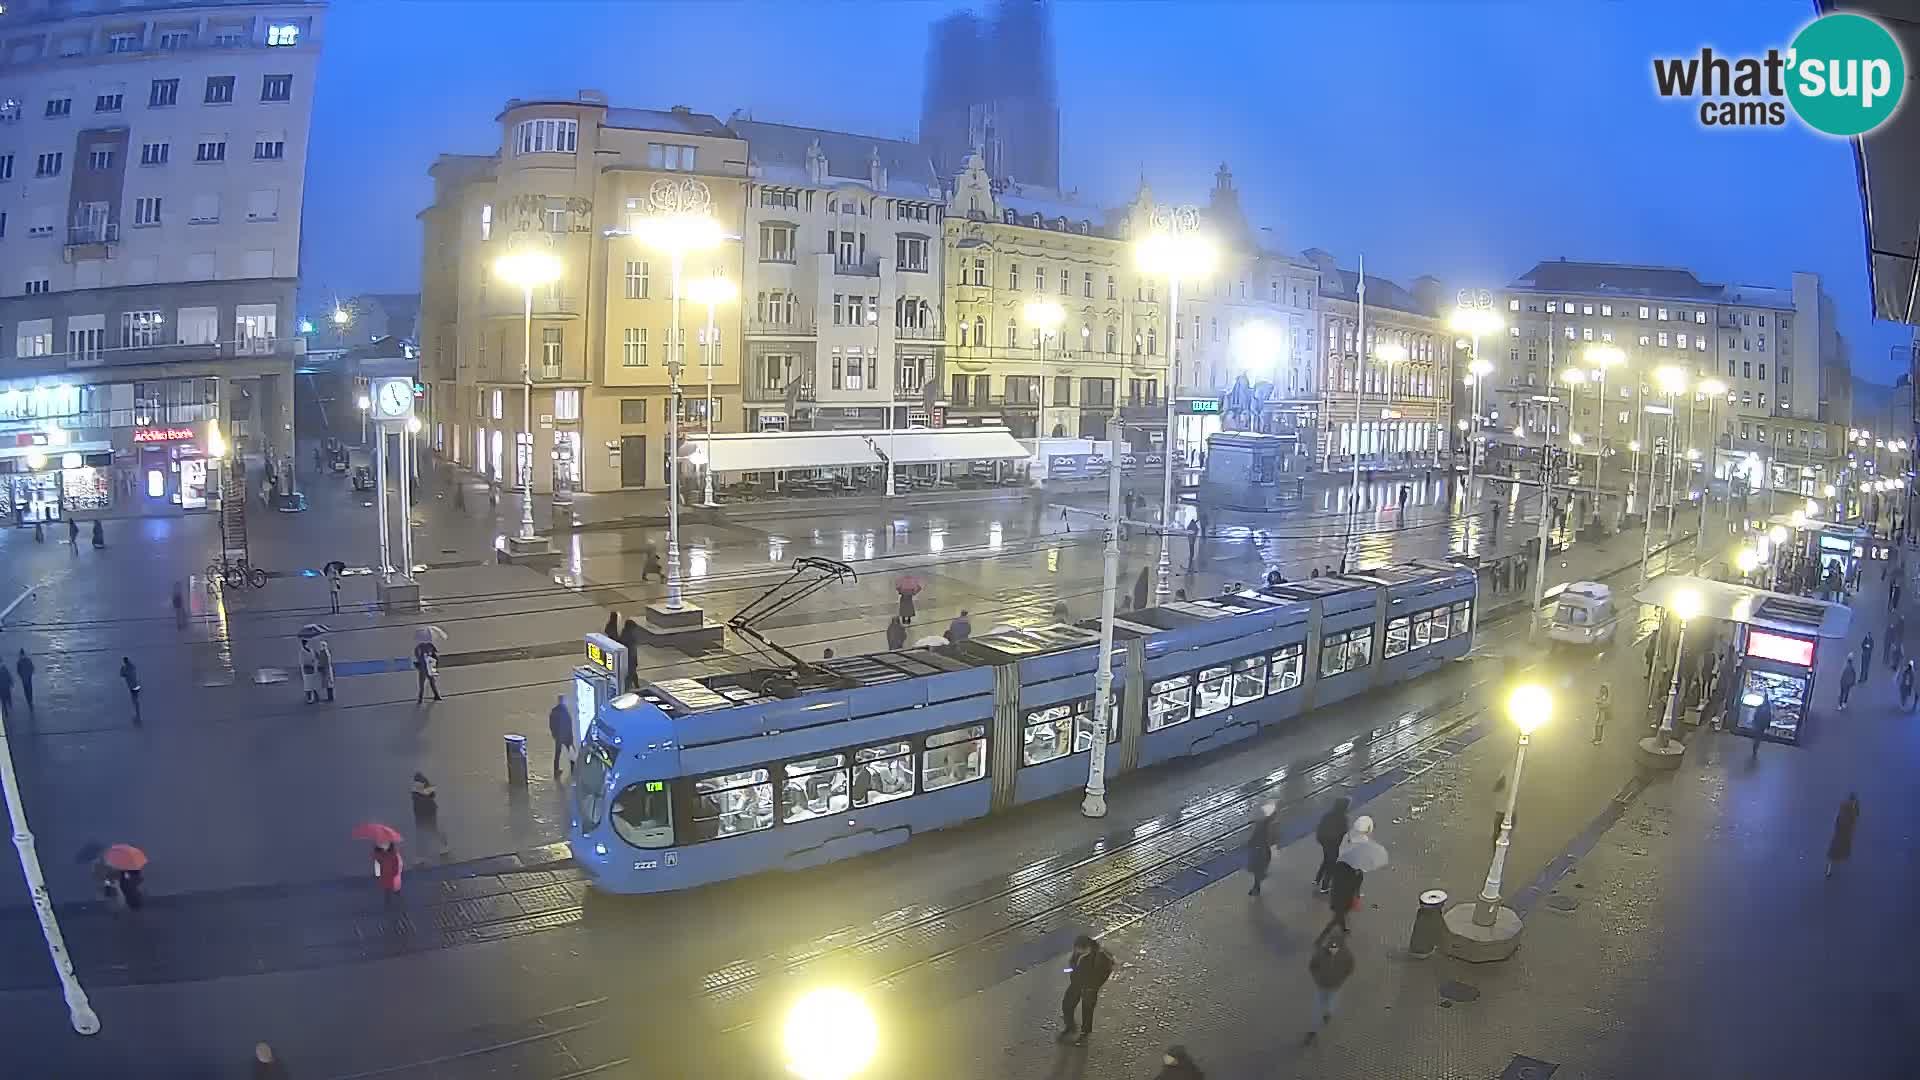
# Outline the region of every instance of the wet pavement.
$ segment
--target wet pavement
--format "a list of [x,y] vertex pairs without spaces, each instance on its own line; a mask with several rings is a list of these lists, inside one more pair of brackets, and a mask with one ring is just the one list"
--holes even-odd
[[[69,934],[84,976],[97,982],[114,1038],[86,1043],[87,1061],[104,1064],[140,1046],[143,1060],[210,1064],[256,1033],[271,1035],[323,1075],[482,1075],[518,1070],[527,1075],[677,1075],[653,1038],[707,1032],[681,1049],[688,1064],[757,1054],[764,1024],[794,985],[823,979],[892,980],[906,1001],[968,988],[982,994],[1051,960],[1074,925],[1125,925],[1192,894],[1224,872],[1249,792],[1272,786],[1288,805],[1288,836],[1298,835],[1314,812],[1310,802],[1331,783],[1388,791],[1476,745],[1480,666],[1467,663],[1420,683],[1331,710],[1234,753],[1134,776],[1114,786],[1111,817],[1091,823],[1061,799],[985,824],[917,840],[907,849],[775,879],[734,883],[687,896],[621,899],[582,895],[565,867],[459,866],[412,877],[406,911],[380,912],[364,882],[159,898],[132,929],[85,908],[72,912]],[[365,1033],[345,1047],[297,1020],[307,1002],[325,1002],[331,1028]],[[9,971],[37,971],[30,924],[10,926]],[[2,998],[20,1005],[14,1023],[44,1015],[51,993],[21,990]],[[1619,542],[1602,551],[1619,566],[1635,563],[1639,545]],[[1512,621],[1482,627],[1483,648],[1519,631]],[[218,1026],[166,1024],[166,1018],[222,1016]],[[398,1025],[381,1019],[403,1001],[410,1019]],[[1060,543],[1061,564],[1086,554]]]

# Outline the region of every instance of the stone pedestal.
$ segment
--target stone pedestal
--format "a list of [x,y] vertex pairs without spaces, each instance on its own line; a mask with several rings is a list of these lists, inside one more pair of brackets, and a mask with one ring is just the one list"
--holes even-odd
[[1481,926],[1473,921],[1476,905],[1473,901],[1455,904],[1443,916],[1447,933],[1445,949],[1448,956],[1472,963],[1481,963],[1507,960],[1516,951],[1523,924],[1518,914],[1504,905],[1495,909],[1495,919],[1492,926]]
[[376,583],[377,598],[382,611],[388,613],[416,612],[421,609],[419,584],[411,578],[393,577],[382,579]]
[[650,643],[685,649],[693,649],[720,645],[724,640],[724,626],[706,620],[702,608],[684,602],[679,609],[671,609],[662,601],[646,606],[643,619],[637,624]]
[[502,560],[509,563],[541,567],[557,564],[560,556],[548,537],[536,536],[530,538],[506,537]]
[[1659,738],[1657,734],[1639,739],[1636,749],[1636,757],[1640,764],[1646,767],[1662,770],[1674,770],[1680,766],[1686,746],[1677,738],[1671,738],[1664,748],[1659,745]]

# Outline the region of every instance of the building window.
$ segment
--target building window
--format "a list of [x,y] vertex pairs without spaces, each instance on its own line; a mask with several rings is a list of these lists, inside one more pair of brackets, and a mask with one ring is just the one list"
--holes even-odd
[[36,177],[50,177],[59,175],[63,167],[63,152],[52,152],[38,154],[36,162]]
[[1089,271],[1084,273],[1083,278],[1083,298],[1093,298],[1093,273]]
[[108,94],[101,94],[96,96],[95,113],[112,113],[122,111],[123,95],[117,92]]
[[10,153],[0,155],[0,181],[10,180],[13,175],[14,155]]
[[696,147],[690,145],[655,143],[649,142],[648,147],[648,167],[656,169],[670,171],[695,171]]
[[141,166],[161,166],[168,163],[170,154],[170,143],[147,143],[142,145],[141,156]]
[[647,367],[647,331],[643,328],[628,327],[624,331],[622,347],[622,367]]
[[[105,336],[104,326],[75,326],[80,319],[70,318],[67,334],[67,353],[75,360],[93,361],[99,359],[104,348]],[[88,319],[100,319],[97,315]]]
[[542,332],[541,349],[541,377],[545,379],[559,379],[561,370],[562,330],[558,328],[544,328]]
[[42,295],[50,292],[50,280],[45,277],[31,277],[24,282],[23,291],[24,295]]
[[113,167],[114,159],[114,154],[112,150],[107,148],[94,148],[89,151],[88,158],[88,167],[90,171],[100,172],[109,170]]
[[202,141],[197,144],[196,161],[202,163],[223,162],[225,158],[226,143],[223,139],[215,141]]
[[760,249],[760,257],[762,261],[791,263],[795,261],[795,249],[796,231],[793,226],[782,224],[762,224],[759,229]]
[[255,144],[254,153],[255,160],[281,160],[284,156],[284,141],[277,139],[257,139]]
[[897,269],[904,271],[924,272],[927,268],[928,241],[925,237],[906,235],[897,237]]
[[167,107],[174,106],[177,102],[179,79],[165,79],[163,80],[153,80],[150,85],[149,107]]
[[207,104],[220,104],[231,103],[234,98],[235,76],[215,76],[207,78],[204,89],[203,102]]
[[159,310],[122,312],[120,323],[120,348],[154,347],[162,344],[161,335],[165,319]]
[[1108,353],[1113,353],[1117,351],[1117,326],[1110,324],[1106,327],[1105,338],[1105,351]]
[[1008,263],[1008,286],[1009,290],[1017,291],[1020,287],[1020,280],[1019,265],[1016,263]]
[[1070,295],[1070,271],[1063,268],[1060,272],[1060,286],[1059,291],[1062,296]]
[[637,425],[646,423],[646,399],[620,399],[620,422],[624,425]]
[[554,418],[559,421],[576,421],[580,420],[581,400],[581,391],[577,389],[556,389],[553,396],[554,406]]
[[300,32],[300,27],[296,24],[269,24],[267,31],[267,39],[266,44],[270,47],[290,47],[298,44]]
[[1018,347],[1019,337],[1017,323],[1009,319],[1006,329],[1006,343],[1008,348],[1014,348]]
[[542,118],[523,121],[516,125],[514,145],[516,155],[539,153],[572,153],[576,151],[577,121],[573,119],[553,118]]
[[625,266],[625,298],[630,299],[649,299],[648,265],[645,261],[627,260]]
[[1035,291],[1044,291],[1046,279],[1045,268],[1037,265],[1034,269],[1034,287]]
[[292,74],[269,74],[262,77],[260,96],[261,102],[285,102],[291,99]]
[[152,226],[161,224],[161,215],[162,199],[158,197],[140,197],[135,200],[134,217],[133,225],[138,226]]
[[65,117],[71,114],[71,98],[48,99],[45,106],[45,116],[49,118]]

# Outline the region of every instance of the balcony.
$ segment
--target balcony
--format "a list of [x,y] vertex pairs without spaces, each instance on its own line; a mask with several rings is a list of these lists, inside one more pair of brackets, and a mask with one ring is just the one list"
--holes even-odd
[[[578,298],[571,296],[556,296],[537,290],[532,297],[532,314],[534,318],[569,318],[578,317],[580,309]],[[490,318],[523,318],[525,298],[519,291],[494,290],[489,293],[487,309]]]
[[750,317],[745,320],[745,334],[751,337],[789,338],[811,337],[815,335],[815,319],[810,311],[789,320],[773,320]]
[[895,335],[897,340],[940,342],[943,337],[943,332],[936,322],[931,322],[927,325],[918,327],[910,326],[896,326]]
[[835,261],[834,274],[838,276],[871,277],[877,278],[879,274],[879,264],[877,258],[871,258],[857,262],[843,262]]
[[120,239],[118,223],[102,221],[70,226],[63,252],[64,260],[70,263],[85,260],[111,258]]
[[[744,390],[744,400],[750,403],[785,403],[785,386],[767,386],[764,379],[748,382]],[[803,385],[799,391],[798,400],[807,404],[816,401],[816,391],[814,386]]]

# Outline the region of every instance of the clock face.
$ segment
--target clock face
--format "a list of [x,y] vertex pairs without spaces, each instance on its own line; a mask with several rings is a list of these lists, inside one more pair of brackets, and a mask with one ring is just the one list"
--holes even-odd
[[382,384],[378,392],[380,411],[389,416],[398,416],[406,414],[411,406],[412,394],[411,387],[403,381],[391,381]]

